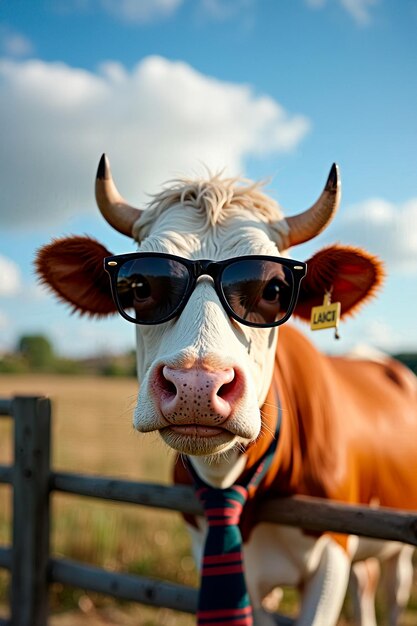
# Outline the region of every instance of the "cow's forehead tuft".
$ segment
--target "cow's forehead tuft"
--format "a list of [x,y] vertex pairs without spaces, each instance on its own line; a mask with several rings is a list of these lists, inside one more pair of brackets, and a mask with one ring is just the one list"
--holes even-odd
[[[164,213],[171,211],[178,206],[192,209],[202,228],[223,224],[242,215],[242,211],[249,211],[253,219],[265,222],[270,222],[282,219],[282,211],[276,202],[262,191],[262,184],[236,178],[222,178],[218,175],[203,180],[176,180],[165,186],[162,192],[155,195],[133,229],[133,233],[136,240],[140,240],[148,235],[152,227]],[[189,220],[192,212],[188,211]]]

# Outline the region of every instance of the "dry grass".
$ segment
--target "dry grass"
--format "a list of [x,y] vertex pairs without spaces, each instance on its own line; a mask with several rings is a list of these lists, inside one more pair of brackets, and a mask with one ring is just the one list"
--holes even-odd
[[[3,375],[0,379],[0,396],[23,395],[49,395],[53,401],[53,430],[52,461],[54,469],[82,473],[89,473],[141,480],[169,483],[172,455],[157,437],[152,435],[142,436],[133,431],[131,420],[137,387],[134,379],[91,378],[42,375],[22,376]],[[148,575],[195,586],[197,578],[190,555],[189,541],[178,514],[129,505],[117,504],[56,493],[53,497],[52,550],[54,554],[106,567],[112,570]],[[124,626],[190,626],[195,623],[193,617],[163,609],[154,609],[115,601],[99,595],[53,584],[51,596],[51,626]],[[6,486],[0,486],[0,544],[10,543],[10,489]],[[11,420],[0,418],[0,463],[10,463],[12,459],[12,429]],[[284,609],[293,611],[295,607],[295,593],[286,593]],[[0,603],[5,603],[7,575],[3,573],[0,582]],[[403,626],[411,626],[417,623],[417,613],[410,613],[404,618]],[[349,622],[341,621],[339,626],[348,626]]]
[[[38,376],[1,376],[0,381],[0,396],[25,394],[49,395],[53,400],[52,461],[54,469],[82,473],[91,473],[133,479],[169,483],[170,477],[171,455],[155,435],[142,436],[133,431],[131,421],[137,386],[133,379]],[[53,500],[52,550],[54,554],[106,567],[112,570],[150,575],[185,584],[196,584],[196,575],[190,554],[189,543],[179,514],[55,493]],[[71,613],[71,624],[83,623],[96,624],[133,624],[150,626],[154,624],[193,624],[192,618],[169,611],[162,611],[117,606],[100,596],[54,585],[51,600],[52,610],[56,612],[77,607],[77,614]],[[10,490],[3,486],[0,490],[0,544],[10,543]],[[12,459],[12,420],[0,419],[0,463],[9,463]],[[50,623],[55,624],[67,623],[67,617],[56,616]]]

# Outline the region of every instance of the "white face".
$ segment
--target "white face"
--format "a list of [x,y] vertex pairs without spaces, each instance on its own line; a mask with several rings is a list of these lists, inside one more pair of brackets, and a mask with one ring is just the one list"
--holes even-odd
[[[178,318],[157,326],[137,326],[138,372],[140,387],[133,425],[140,432],[158,431],[167,444],[179,452],[191,455],[214,455],[254,440],[259,435],[261,427],[260,407],[264,401],[271,381],[278,329],[259,329],[241,325],[227,315],[217,295],[211,277],[201,276],[183,312]],[[223,223],[205,227],[195,208],[176,205],[165,211],[155,220],[140,247],[140,251],[165,252],[192,259],[208,259],[216,261],[251,254],[279,255],[278,248],[272,240],[267,222],[257,218],[248,209],[242,209]]]

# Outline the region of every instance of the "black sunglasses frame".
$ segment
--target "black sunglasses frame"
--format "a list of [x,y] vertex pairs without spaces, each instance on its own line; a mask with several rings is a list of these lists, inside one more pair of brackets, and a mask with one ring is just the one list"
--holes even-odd
[[[128,321],[140,325],[157,325],[167,322],[181,314],[194,290],[199,277],[205,275],[209,276],[213,279],[215,290],[227,314],[241,324],[252,327],[261,328],[270,328],[278,326],[286,322],[293,312],[298,298],[301,281],[307,273],[307,263],[290,259],[265,255],[248,255],[232,258],[222,261],[213,261],[204,259],[192,260],[166,253],[150,252],[134,252],[104,258],[104,269],[109,274],[112,296],[114,301],[121,316]],[[259,324],[240,318],[231,308],[226,299],[222,288],[221,279],[224,269],[237,262],[248,260],[264,260],[278,263],[290,270],[293,278],[293,292],[286,314],[279,320],[272,323]],[[166,317],[156,322],[139,322],[125,312],[119,301],[117,286],[117,277],[120,269],[125,262],[142,258],[162,258],[175,261],[183,265],[188,271],[189,280],[183,296],[176,308]]]

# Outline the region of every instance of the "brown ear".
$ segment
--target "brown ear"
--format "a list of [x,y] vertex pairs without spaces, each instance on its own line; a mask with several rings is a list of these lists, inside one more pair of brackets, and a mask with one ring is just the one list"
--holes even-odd
[[312,307],[322,305],[324,296],[326,291],[331,291],[331,301],[341,303],[341,315],[352,314],[358,310],[362,304],[375,294],[376,290],[381,286],[384,276],[383,264],[380,260],[361,249],[336,245],[324,249],[320,251],[307,261],[307,274],[301,283],[300,293],[294,314],[305,320],[310,320]]
[[72,305],[74,311],[102,316],[117,312],[111,293],[109,278],[103,268],[103,259],[111,254],[105,247],[95,240],[88,237],[78,237],[74,236],[55,240],[38,251],[35,263],[37,273],[42,283],[46,284],[58,297]]

